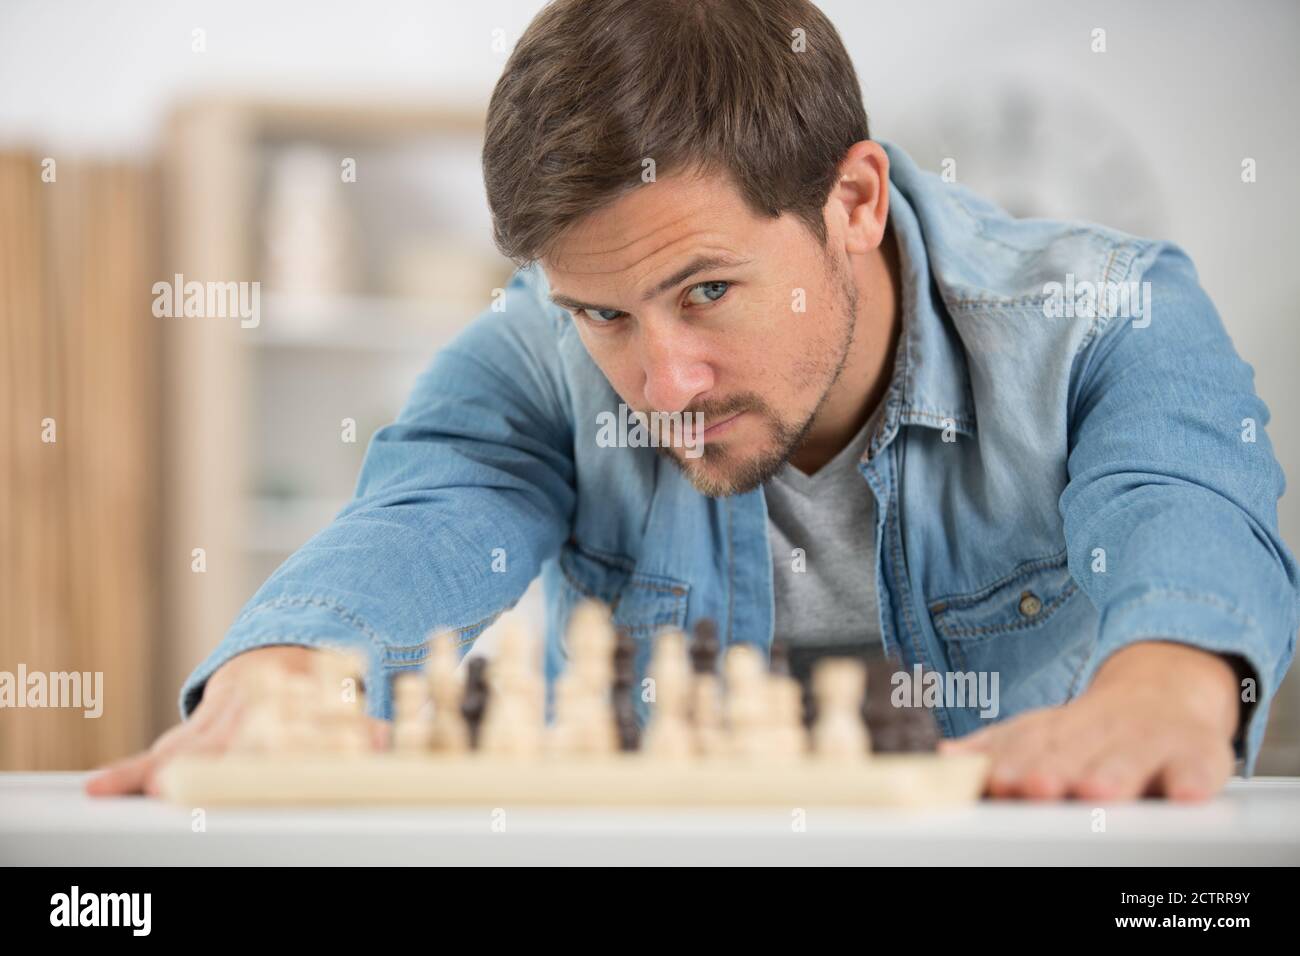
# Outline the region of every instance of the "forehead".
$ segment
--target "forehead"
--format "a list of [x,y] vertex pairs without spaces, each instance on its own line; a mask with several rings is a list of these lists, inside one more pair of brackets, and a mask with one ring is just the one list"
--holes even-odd
[[553,286],[575,294],[580,283],[583,291],[611,280],[623,286],[653,280],[691,256],[712,255],[754,258],[761,249],[762,228],[774,222],[754,214],[729,178],[721,175],[683,174],[663,178],[641,186],[580,219],[565,230],[541,262]]

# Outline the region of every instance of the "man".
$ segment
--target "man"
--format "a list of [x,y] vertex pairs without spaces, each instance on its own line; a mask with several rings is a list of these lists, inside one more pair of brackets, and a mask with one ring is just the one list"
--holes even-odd
[[[152,788],[156,769],[177,752],[222,749],[239,723],[250,661],[303,669],[317,647],[348,643],[368,651],[371,714],[390,716],[389,678],[424,659],[430,631],[456,628],[465,647],[541,573],[548,596],[547,676],[563,667],[563,622],[583,595],[608,601],[645,662],[656,630],[713,618],[723,641],[861,652],[875,648],[925,672],[992,678],[993,701],[940,699],[934,713],[949,749],[986,749],[993,757],[992,795],[1204,798],[1221,788],[1238,756],[1252,769],[1272,696],[1293,656],[1298,569],[1276,531],[1283,477],[1262,429],[1268,416],[1185,255],[1175,247],[1085,225],[1013,219],[961,186],[922,172],[900,150],[871,141],[854,69],[829,21],[802,0],[729,0],[713,3],[559,0],[540,12],[513,52],[490,103],[483,166],[497,245],[520,265],[499,311],[489,310],[432,362],[398,421],[374,436],[353,503],[269,579],[181,692],[186,723],[90,784],[93,793]],[[663,415],[630,439],[627,410]]]

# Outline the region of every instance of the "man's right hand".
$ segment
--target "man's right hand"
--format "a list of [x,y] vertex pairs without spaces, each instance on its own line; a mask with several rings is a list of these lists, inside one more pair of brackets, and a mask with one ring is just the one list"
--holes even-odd
[[[232,658],[213,673],[207,682],[202,698],[189,719],[165,732],[148,750],[113,763],[88,779],[85,788],[88,795],[99,796],[143,793],[158,795],[158,773],[171,759],[179,755],[218,754],[228,750],[249,708],[255,682],[246,679],[251,672],[267,666],[282,668],[286,673],[310,674],[316,654],[323,652],[303,646],[275,646],[246,651]],[[385,745],[389,725],[385,721],[370,718],[372,745],[378,749]]]

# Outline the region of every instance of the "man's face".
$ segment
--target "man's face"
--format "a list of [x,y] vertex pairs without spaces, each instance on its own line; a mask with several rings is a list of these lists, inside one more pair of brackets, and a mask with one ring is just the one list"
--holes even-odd
[[[858,299],[843,248],[833,233],[827,251],[793,215],[768,220],[753,214],[727,177],[682,175],[644,185],[572,225],[542,262],[556,302],[570,311],[586,349],[626,405],[643,413],[685,413],[688,424],[701,412],[705,431],[664,450],[702,493],[715,496],[748,492],[772,476],[802,441],[843,366],[853,340]],[[595,435],[596,423],[578,423],[580,436],[588,426]]]

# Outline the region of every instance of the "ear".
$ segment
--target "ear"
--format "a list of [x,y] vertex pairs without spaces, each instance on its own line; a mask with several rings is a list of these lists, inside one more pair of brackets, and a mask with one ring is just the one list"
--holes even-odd
[[851,146],[839,168],[839,178],[832,190],[825,211],[829,221],[838,221],[846,252],[850,254],[867,254],[878,248],[885,234],[888,215],[889,191],[889,159],[883,148],[873,141],[863,140]]

